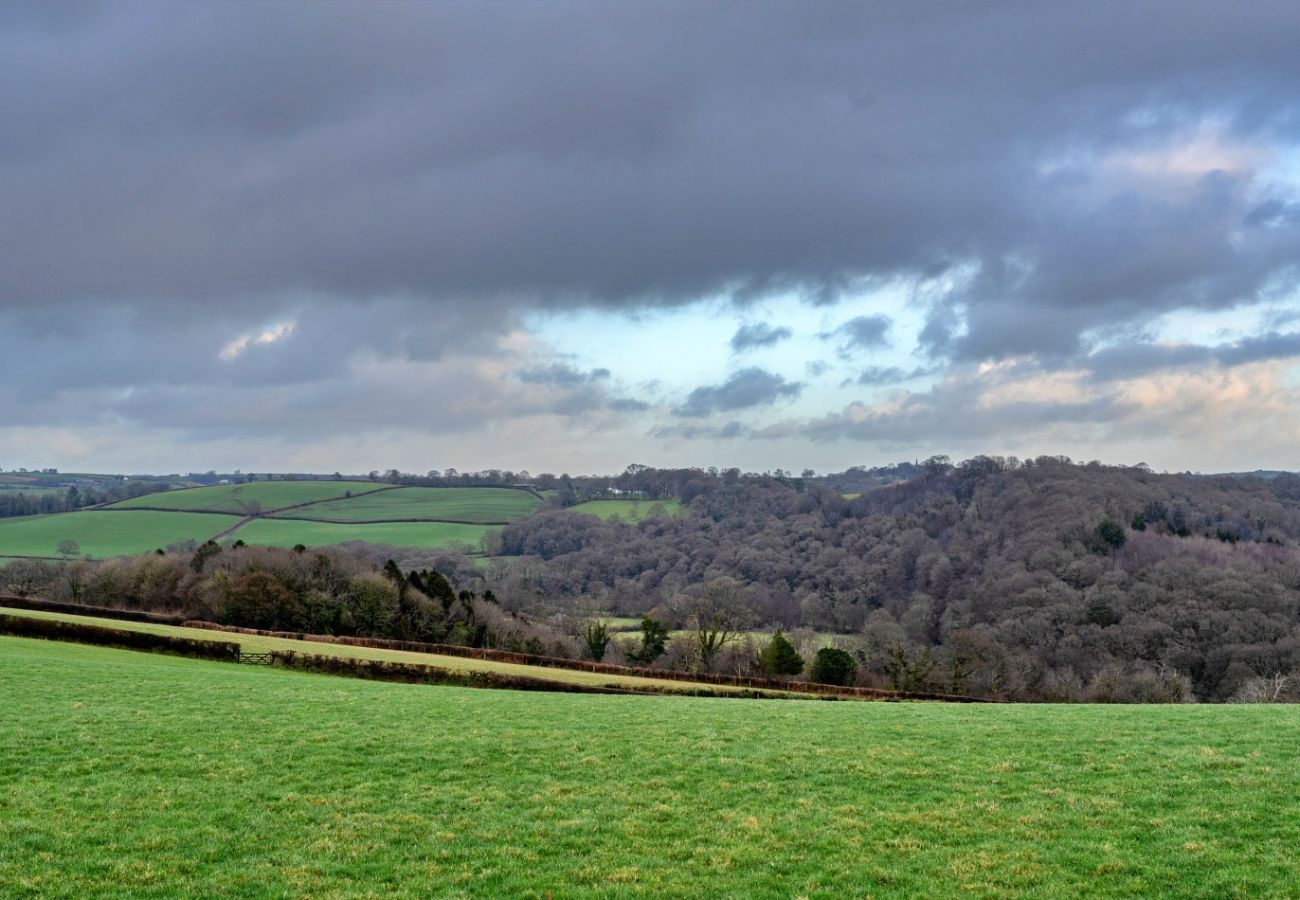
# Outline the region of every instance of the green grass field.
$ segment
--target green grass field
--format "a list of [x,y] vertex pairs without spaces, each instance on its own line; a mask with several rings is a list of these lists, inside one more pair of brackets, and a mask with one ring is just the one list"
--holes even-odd
[[0,612],[23,617],[83,623],[117,629],[203,640],[218,640],[239,643],[246,652],[268,652],[274,650],[291,650],[302,653],[422,664],[436,666],[456,672],[492,672],[515,676],[523,676],[564,683],[610,686],[632,689],[690,691],[701,687],[720,692],[737,692],[729,686],[703,685],[671,680],[533,666],[453,656],[304,641],[150,623],[123,621],[59,613],[0,608]]
[[680,503],[674,500],[656,501],[620,500],[593,500],[574,505],[567,510],[608,519],[615,519],[628,523],[638,522],[655,514],[661,508],[664,515],[680,515],[685,511]]
[[173,512],[128,511],[113,512],[92,510],[40,516],[0,519],[0,556],[57,556],[57,545],[67,538],[76,541],[83,555],[99,558],[147,552],[189,539],[201,542],[221,532],[236,521],[228,516]]
[[105,896],[796,897],[1081,896],[1292,897],[1300,886],[1300,817],[1293,812],[1299,784],[1300,711],[1293,707],[954,706],[559,695],[385,684],[24,639],[0,638],[0,882],[7,896]]
[[348,490],[355,495],[377,490],[387,485],[368,482],[324,481],[273,481],[244,484],[193,488],[151,494],[113,504],[113,509],[131,509],[146,508],[191,511],[216,511],[230,513],[244,513],[250,503],[257,502],[264,512],[293,505],[344,496]]
[[371,520],[423,519],[484,523],[511,522],[532,514],[540,504],[540,500],[529,492],[502,488],[440,488],[406,487],[399,489],[316,504],[304,509],[287,511],[285,515],[306,516],[344,523]]
[[432,522],[370,524],[363,525],[263,518],[248,522],[230,535],[229,540],[244,540],[247,544],[268,546],[291,547],[299,543],[309,546],[325,546],[352,541],[429,549],[449,547],[456,543],[463,543],[475,550],[488,530],[488,526]]

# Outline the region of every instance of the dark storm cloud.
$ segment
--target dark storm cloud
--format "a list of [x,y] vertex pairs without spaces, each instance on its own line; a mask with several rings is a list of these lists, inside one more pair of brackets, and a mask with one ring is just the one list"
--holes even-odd
[[[1078,363],[1098,330],[1138,328],[1170,310],[1223,308],[1294,289],[1300,248],[1300,206],[1291,186],[1264,171],[1273,151],[1300,143],[1300,69],[1295,64],[1293,2],[1221,3],[960,4],[917,2],[554,4],[315,3],[215,4],[172,0],[126,4],[0,4],[0,315],[0,351],[30,401],[100,388],[108,415],[152,384],[218,404],[238,390],[337,384],[374,361],[490,357],[526,313],[594,306],[625,311],[725,294],[742,302],[790,291],[819,304],[881,282],[912,284],[929,315],[920,342],[941,363],[1032,354],[1049,366]],[[690,417],[799,395],[799,386],[751,369],[746,381],[698,389],[677,412]],[[530,388],[565,391],[564,407],[638,411],[597,384],[571,381],[518,355],[509,366]],[[857,351],[883,345],[888,321],[867,317],[840,338]],[[1228,147],[1179,169],[1160,154],[1200,141]],[[737,336],[739,350],[783,340],[782,325]],[[293,333],[267,345],[255,336],[290,321]],[[249,337],[236,360],[221,358],[223,347]],[[1118,351],[1095,365],[1130,366]],[[371,403],[362,388],[343,399]]]
[[1230,367],[1270,360],[1300,357],[1300,332],[1292,333],[1269,332],[1258,336],[1220,345],[1133,343],[1111,346],[1088,355],[1083,361],[1084,366],[1091,369],[1095,380],[1102,381],[1130,378],[1166,369],[1212,366]]
[[859,385],[868,386],[886,386],[932,375],[937,374],[937,370],[932,367],[914,367],[908,371],[896,366],[885,367],[873,366],[862,370],[852,382]]
[[535,366],[521,370],[516,374],[520,380],[529,384],[540,384],[567,387],[572,387],[608,379],[612,376],[607,368],[599,368],[584,372],[564,363],[554,363],[546,366]]
[[823,340],[840,340],[842,352],[846,354],[889,346],[887,334],[892,324],[890,317],[882,314],[857,316],[832,331],[821,334]]
[[634,398],[623,397],[607,400],[604,407],[615,412],[639,412],[649,410],[653,405],[645,401]]
[[749,367],[736,372],[721,384],[696,388],[688,396],[684,403],[672,411],[674,415],[685,417],[702,417],[718,411],[732,411],[771,404],[780,399],[796,397],[802,392],[803,384],[787,382],[784,377],[756,367]]
[[1300,76],[1293,65],[1291,3],[1135,5],[953,7],[948,4],[551,4],[533,7],[364,3],[220,5],[169,3],[68,7],[59,16],[37,14],[42,4],[9,4],[0,14],[0,160],[8,305],[109,298],[188,303],[240,297],[252,305],[294,289],[355,298],[406,292],[442,304],[483,297],[470,319],[485,326],[511,305],[673,301],[723,289],[835,291],[861,277],[940,271],[970,259],[983,265],[961,353],[998,352],[999,303],[1089,310],[1067,319],[1066,330],[1179,302],[1221,306],[1252,290],[1296,250],[1295,225],[1283,218],[1236,248],[1227,235],[1248,216],[1239,184],[1224,175],[1186,203],[1157,203],[1130,196],[1076,209],[1082,172],[1043,176],[1042,165],[1076,144],[1095,152],[1153,141],[1211,113],[1244,138],[1293,133]]
[[655,427],[648,433],[650,437],[662,440],[734,439],[750,435],[751,429],[739,422],[734,420],[720,426],[691,424],[687,425],[668,425]]
[[733,352],[739,353],[753,348],[770,347],[784,340],[791,338],[793,333],[789,327],[781,326],[773,326],[764,322],[744,324],[740,326],[729,342]]

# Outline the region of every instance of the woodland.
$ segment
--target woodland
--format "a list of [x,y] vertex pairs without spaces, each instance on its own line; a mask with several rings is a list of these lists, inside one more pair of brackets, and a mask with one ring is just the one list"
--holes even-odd
[[[558,479],[541,512],[489,534],[486,557],[358,544],[322,551],[200,545],[91,564],[18,561],[0,569],[0,589],[98,605],[173,612],[253,627],[415,639],[739,674],[757,671],[778,629],[809,667],[822,648],[839,648],[855,660],[857,684],[1027,700],[1161,702],[1294,699],[1300,663],[1300,477],[1198,476],[1045,457],[1027,461],[981,456],[955,465],[938,456],[923,463],[827,476],[633,468],[611,479]],[[627,523],[572,512],[566,504],[611,490],[648,499],[680,499],[685,511]]]

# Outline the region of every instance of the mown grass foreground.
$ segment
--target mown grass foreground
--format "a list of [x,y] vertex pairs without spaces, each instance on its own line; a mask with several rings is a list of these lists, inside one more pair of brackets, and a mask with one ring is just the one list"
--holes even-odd
[[1008,895],[1039,896],[1293,896],[1300,885],[1298,710],[1273,707],[1082,707],[756,702],[677,698],[563,696],[382,684],[15,638],[0,640],[0,883],[8,896],[231,896],[723,896],[752,897]]

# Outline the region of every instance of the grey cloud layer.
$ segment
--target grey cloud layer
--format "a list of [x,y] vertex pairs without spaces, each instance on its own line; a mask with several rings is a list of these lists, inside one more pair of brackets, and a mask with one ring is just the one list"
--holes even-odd
[[842,340],[842,353],[847,354],[888,346],[887,334],[892,324],[890,317],[882,314],[874,314],[855,317],[841,325],[833,331],[821,335],[824,340]]
[[[1300,251],[1300,202],[1261,173],[1272,148],[1300,143],[1300,69],[1295,64],[1293,3],[960,4],[916,2],[557,4],[521,6],[362,2],[214,4],[173,1],[129,4],[10,3],[0,7],[0,355],[11,390],[0,411],[75,416],[57,397],[97,395],[100,410],[161,425],[188,402],[220,405],[259,388],[289,396],[333,395],[358,405],[360,416],[406,421],[410,412],[376,402],[355,373],[368,358],[431,361],[490,356],[525,313],[588,306],[629,310],[729,293],[742,302],[785,290],[828,304],[844,292],[888,280],[912,282],[929,316],[921,341],[939,365],[1030,354],[1046,366],[1089,365],[1100,379],[1161,367],[1296,355],[1295,336],[1280,330],[1221,347],[1149,348],[1130,335],[1171,309],[1221,309],[1294,289]],[[601,376],[516,355],[479,418],[528,410],[645,412],[646,400],[613,396]],[[1264,150],[1160,192],[1124,178],[1131,160],[1191,138],[1210,123],[1221,141]],[[696,388],[674,412],[693,419],[800,397],[801,386],[762,369],[743,369],[723,383]],[[892,338],[888,316],[855,317],[833,336],[845,353],[865,355]],[[235,367],[216,355],[225,341],[291,320],[295,332],[273,348],[251,345]],[[735,353],[777,345],[791,336],[779,321],[745,325],[730,342]],[[860,385],[883,386],[932,370],[861,366]],[[483,384],[486,374],[444,370],[447,383]],[[497,397],[520,384],[540,394],[516,405]],[[1090,354],[1098,331],[1113,339]]]
[[1268,332],[1259,336],[1219,345],[1131,343],[1116,345],[1089,354],[1082,362],[1097,381],[1134,377],[1160,370],[1215,365],[1227,368],[1265,360],[1284,359],[1300,356],[1300,333]]
[[765,322],[743,324],[739,327],[731,339],[729,344],[734,352],[739,353],[750,349],[774,346],[782,341],[790,339],[793,333],[789,327],[781,326],[773,326]]
[[[899,272],[935,272],[973,258],[984,268],[969,293],[973,326],[955,349],[968,355],[1017,348],[1029,339],[1007,307],[1028,304],[1062,313],[1057,344],[1097,321],[1177,302],[1190,287],[1198,304],[1218,306],[1254,288],[1295,252],[1297,224],[1283,197],[1247,204],[1230,175],[1208,181],[1190,204],[1160,204],[1122,196],[1096,207],[1076,208],[1083,171],[1042,177],[1043,160],[1077,146],[1097,152],[1160,138],[1200,115],[1226,115],[1231,130],[1245,136],[1293,134],[1300,76],[1293,64],[1291,3],[1227,5],[1099,3],[1081,9],[1012,4],[990,9],[925,4],[712,4],[489,6],[342,3],[229,6],[171,2],[83,8],[50,17],[23,5],[0,12],[0,109],[7,125],[0,140],[1,241],[7,249],[6,304],[111,298],[167,301],[276,295],[296,289],[357,298],[406,292],[446,303],[469,297],[538,304],[681,300],[719,289],[836,289],[859,278]],[[1234,250],[1225,235],[1252,215],[1262,223]],[[1014,256],[1032,271],[1006,269]]]
[[781,399],[798,397],[804,387],[801,383],[789,383],[784,377],[756,367],[749,367],[736,372],[721,384],[699,387],[690,392],[683,404],[672,411],[675,415],[685,417],[701,417],[717,412],[728,412],[769,405]]

